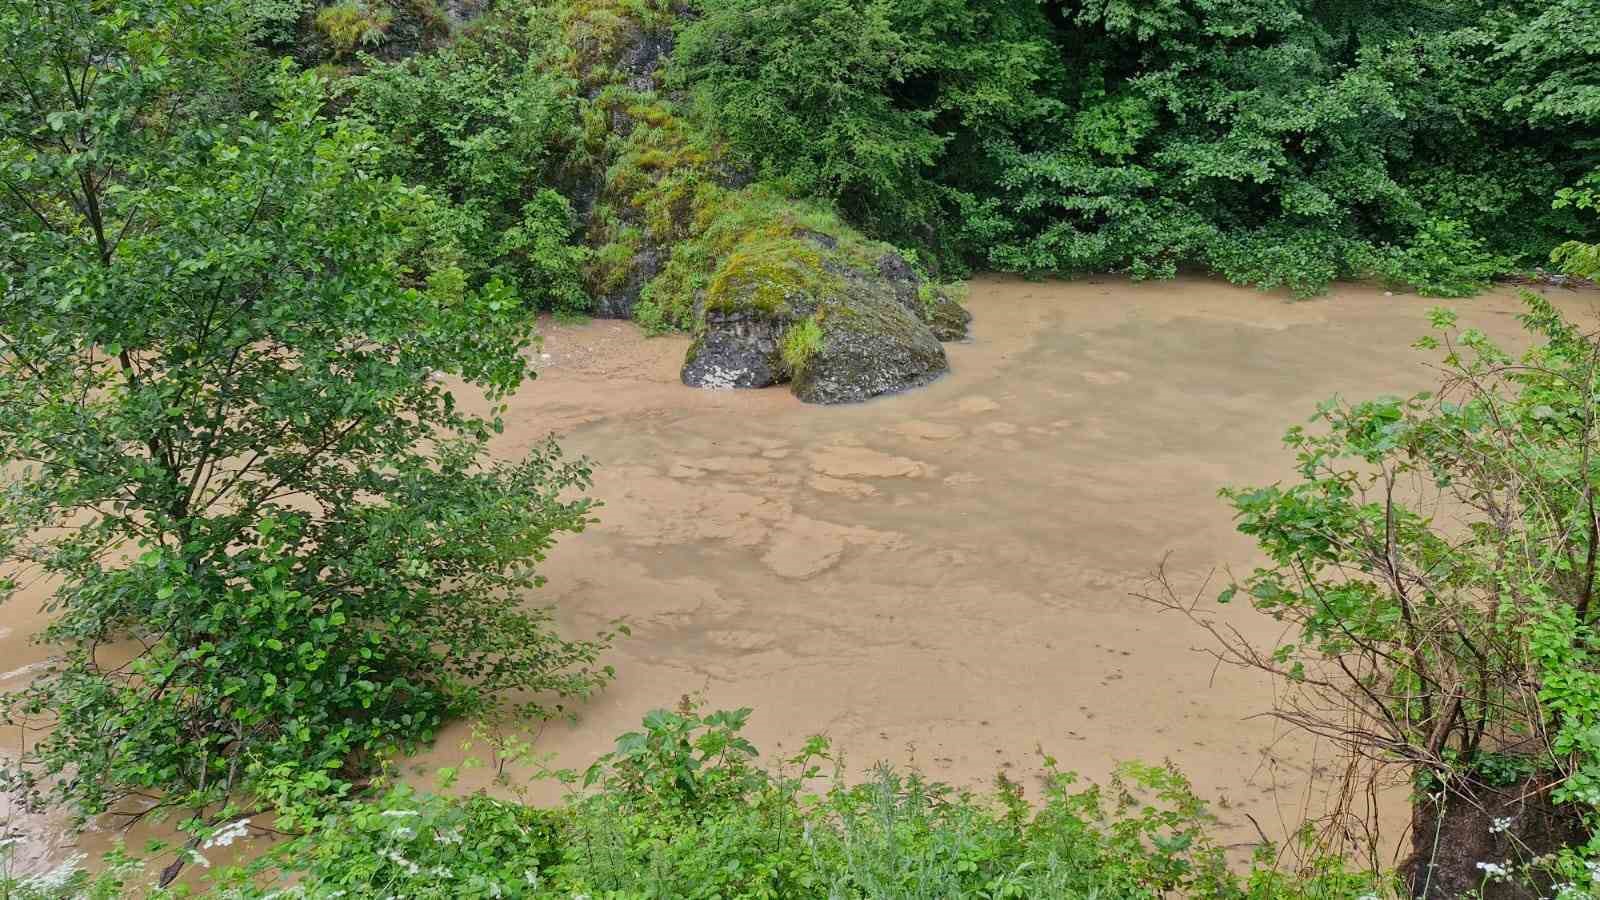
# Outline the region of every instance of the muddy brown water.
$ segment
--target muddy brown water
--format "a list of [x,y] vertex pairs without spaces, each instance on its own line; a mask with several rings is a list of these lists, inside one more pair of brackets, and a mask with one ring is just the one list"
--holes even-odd
[[[617,681],[579,709],[579,721],[546,725],[535,744],[558,765],[584,767],[651,709],[700,693],[712,708],[754,707],[747,734],[767,753],[796,749],[809,734],[826,733],[855,774],[878,761],[914,762],[939,780],[981,788],[1000,770],[1031,789],[1040,770],[1036,746],[1090,778],[1105,779],[1116,760],[1176,761],[1217,808],[1226,840],[1248,846],[1261,830],[1278,839],[1321,805],[1334,755],[1265,718],[1275,688],[1266,678],[1215,666],[1195,628],[1132,598],[1163,559],[1178,586],[1197,589],[1218,567],[1248,568],[1257,558],[1215,494],[1220,485],[1267,483],[1291,474],[1279,436],[1332,393],[1360,397],[1429,387],[1428,357],[1409,348],[1436,302],[1352,285],[1306,303],[1201,279],[1135,284],[1110,279],[1045,283],[990,277],[973,282],[974,340],[949,347],[952,373],[921,390],[849,407],[805,407],[783,390],[704,393],[677,384],[685,338],[645,338],[629,323],[548,324],[535,361],[542,375],[513,399],[498,453],[516,455],[550,434],[594,462],[599,526],[561,541],[543,569],[550,583],[528,602],[553,605],[569,633],[590,633],[624,617],[633,630],[609,655]],[[27,641],[43,622],[38,596],[22,596],[0,610],[0,691],[21,686],[51,651]],[[35,869],[79,847],[93,855],[110,842],[110,827],[73,838],[43,819],[0,809],[0,820],[28,838],[18,862]],[[412,778],[490,754],[463,721],[405,766]],[[1489,335],[1519,343],[1514,291],[1448,303]],[[1279,634],[1273,622],[1238,609],[1230,620],[1262,642]],[[1576,317],[1593,319],[1597,296],[1557,291],[1551,294]],[[466,770],[461,788],[489,787],[491,767]],[[534,784],[534,800],[556,801],[555,785]],[[15,753],[19,736],[8,733],[0,749]]]

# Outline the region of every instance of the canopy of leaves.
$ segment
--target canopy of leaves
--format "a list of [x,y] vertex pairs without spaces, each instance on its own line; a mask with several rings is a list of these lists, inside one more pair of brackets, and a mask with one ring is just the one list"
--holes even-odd
[[1470,291],[1491,275],[1542,263],[1556,244],[1579,232],[1581,220],[1550,208],[1551,197],[1600,161],[1599,14],[1583,0],[1550,4],[1499,2],[1354,3],[1323,0],[1122,0],[958,3],[947,0],[804,0],[776,5],[749,0],[696,0],[699,16],[685,22],[675,59],[677,80],[692,92],[704,121],[721,130],[759,171],[836,198],[847,215],[875,235],[932,250],[948,264],[1041,272],[1120,269],[1139,275],[1168,275],[1183,265],[1204,265],[1238,281],[1314,293],[1338,276],[1375,274],[1445,296]]
[[346,83],[353,101],[346,114],[383,134],[383,169],[412,183],[423,185],[451,201],[451,233],[464,251],[462,263],[475,285],[495,275],[512,284],[537,307],[572,313],[586,312],[589,304],[579,277],[588,255],[575,236],[577,221],[570,201],[550,185],[573,180],[564,163],[575,141],[579,114],[574,82],[501,41],[477,39],[402,62],[377,65]]

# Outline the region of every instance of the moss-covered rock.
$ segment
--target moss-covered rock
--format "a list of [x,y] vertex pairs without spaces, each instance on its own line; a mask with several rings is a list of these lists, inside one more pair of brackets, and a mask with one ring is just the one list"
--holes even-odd
[[942,347],[922,315],[924,285],[902,256],[855,238],[797,224],[786,231],[758,230],[726,253],[699,303],[698,337],[690,351],[682,373],[686,384],[705,387],[756,387],[788,381],[799,398],[814,403],[854,402],[920,385],[937,377],[949,367]]
[[785,355],[784,337],[810,320],[821,304],[841,297],[845,280],[825,268],[820,251],[790,236],[773,237],[754,233],[745,242],[726,254],[698,302],[697,342],[691,347],[681,374],[685,384],[708,388],[763,387],[789,380],[801,359],[796,346]]
[[681,380],[689,386],[718,389],[767,387],[788,380],[788,370],[781,351],[781,338],[790,325],[784,318],[755,311],[727,310],[706,313],[704,329],[692,345],[681,372]]
[[937,285],[924,279],[910,263],[897,251],[891,249],[879,256],[875,264],[877,274],[893,292],[897,301],[929,326],[938,341],[963,341],[967,336],[971,315],[959,301],[952,287]]
[[804,402],[828,404],[854,402],[927,384],[949,369],[943,347],[920,319],[884,292],[851,292],[835,306],[825,306],[816,316],[821,332],[820,342],[802,370],[795,374],[791,389]]

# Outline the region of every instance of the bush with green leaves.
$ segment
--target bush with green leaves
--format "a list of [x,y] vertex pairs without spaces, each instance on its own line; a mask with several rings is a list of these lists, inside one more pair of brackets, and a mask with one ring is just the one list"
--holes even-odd
[[[1579,240],[1571,240],[1563,243],[1552,252],[1552,260],[1568,274],[1581,278],[1600,281],[1600,242],[1591,243]],[[1563,208],[1572,208],[1600,215],[1600,170],[1596,170],[1580,182],[1576,187],[1564,189],[1558,193],[1556,205]]]
[[532,32],[511,37],[495,28],[437,52],[387,64],[376,64],[346,84],[352,102],[346,114],[384,134],[383,169],[451,200],[454,234],[465,253],[462,262],[475,286],[495,276],[513,285],[537,308],[572,313],[587,312],[590,302],[580,278],[590,254],[578,239],[578,220],[570,201],[551,186],[563,176],[565,162],[577,138],[579,106],[573,80],[544,65],[543,55],[525,56],[527,44],[550,41],[537,35],[539,25],[516,20]]
[[[697,119],[728,141],[759,174],[785,182],[793,192],[835,199],[848,217],[883,239],[940,250],[935,258],[950,262],[986,250],[985,215],[972,216],[970,225],[952,211],[988,201],[965,190],[972,176],[990,184],[999,172],[987,144],[1057,111],[1048,27],[1035,4],[1011,0],[974,4],[935,0],[807,0],[775,6],[750,0],[717,0],[695,4],[697,15],[682,19],[673,60],[673,80],[690,90]],[[950,178],[930,178],[936,168],[948,171]]]
[[1047,757],[1040,796],[1029,799],[1021,786],[999,775],[993,795],[975,796],[880,764],[862,782],[849,782],[825,739],[813,737],[798,753],[763,767],[754,747],[740,735],[751,710],[704,713],[687,701],[679,709],[652,711],[580,780],[576,772],[551,773],[573,786],[566,804],[542,809],[480,795],[452,798],[395,787],[374,804],[354,804],[325,828],[277,850],[269,860],[224,878],[220,895],[264,896],[290,883],[300,896],[711,898],[1000,898],[1095,897],[1105,900],[1152,900],[1166,896],[1252,900],[1393,895],[1385,879],[1352,874],[1324,859],[1295,874],[1276,871],[1265,847],[1251,873],[1235,876],[1211,832],[1214,822],[1185,779],[1170,767],[1126,765],[1109,790],[1080,786]]
[[[1600,808],[1600,608],[1600,523],[1596,498],[1600,485],[1600,335],[1568,322],[1547,299],[1529,292],[1522,320],[1534,342],[1530,350],[1513,356],[1442,308],[1432,314],[1438,332],[1418,344],[1442,355],[1437,392],[1352,402],[1336,398],[1318,408],[1311,427],[1294,427],[1285,439],[1298,463],[1289,483],[1224,490],[1242,532],[1254,538],[1269,561],[1226,589],[1221,599],[1245,598],[1286,628],[1280,643],[1259,647],[1168,590],[1157,598],[1211,630],[1224,660],[1273,673],[1286,683],[1277,716],[1344,749],[1359,776],[1379,780],[1396,768],[1418,785],[1418,810],[1446,803],[1467,810],[1497,788],[1515,785],[1530,797],[1548,796],[1559,819],[1592,836]],[[1517,872],[1585,873],[1600,843],[1524,848],[1518,859],[1482,861]]]
[[1473,235],[1469,226],[1458,220],[1428,221],[1406,246],[1377,251],[1372,258],[1374,271],[1392,284],[1412,286],[1418,294],[1431,297],[1454,298],[1472,296],[1487,288],[1495,275],[1510,270],[1509,263],[1490,254],[1482,241]]
[[527,380],[532,322],[512,290],[496,278],[469,288],[450,240],[448,207],[435,196],[379,174],[372,131],[324,118],[325,86],[311,74],[272,73],[276,104],[268,114],[221,115],[237,22],[228,9],[193,0],[122,0],[103,8],[72,0],[23,0],[0,9],[0,52],[20,78],[0,101],[0,379],[0,542],[6,599],[31,582],[48,586],[51,621],[41,638],[62,654],[31,686],[4,698],[5,718],[38,734],[6,776],[25,795],[44,793],[87,817],[131,796],[195,811],[199,827],[229,804],[276,809],[290,828],[354,788],[382,755],[429,740],[448,716],[489,710],[507,690],[541,698],[528,712],[548,715],[609,679],[594,661],[607,640],[569,640],[554,633],[547,611],[520,606],[552,541],[589,523],[588,469],[547,445],[516,461],[489,462],[486,445],[502,427],[503,399]]

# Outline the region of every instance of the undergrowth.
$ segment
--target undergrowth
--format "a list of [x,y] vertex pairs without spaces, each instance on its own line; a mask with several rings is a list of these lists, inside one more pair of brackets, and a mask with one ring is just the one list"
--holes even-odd
[[[511,740],[495,747],[498,764],[528,763],[565,786],[567,801],[551,809],[479,794],[463,797],[393,785],[374,803],[360,803],[252,865],[216,872],[210,887],[218,897],[339,896],[597,898],[1097,898],[1101,900],[1148,900],[1168,896],[1275,900],[1395,896],[1387,879],[1351,873],[1326,858],[1291,874],[1273,866],[1274,848],[1262,847],[1250,872],[1236,875],[1215,835],[1216,821],[1185,778],[1173,767],[1126,764],[1106,787],[1086,786],[1043,755],[1037,793],[1000,774],[989,793],[966,792],[887,765],[874,766],[863,780],[853,782],[825,738],[811,738],[795,755],[764,762],[742,732],[751,710],[705,712],[687,699],[674,710],[656,710],[584,773],[546,770],[525,744]],[[440,773],[446,789],[458,773]]]

